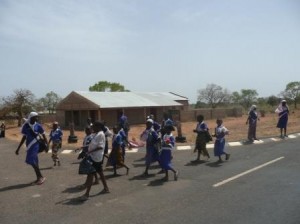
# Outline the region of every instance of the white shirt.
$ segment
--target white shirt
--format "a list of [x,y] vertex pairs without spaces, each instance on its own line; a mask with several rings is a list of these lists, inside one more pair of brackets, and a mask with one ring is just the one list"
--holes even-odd
[[[89,145],[88,151],[91,153],[88,154],[91,156],[91,157],[93,161],[97,162],[101,162],[103,159],[104,150],[105,146],[105,133],[104,135],[103,131],[101,131],[97,133],[91,141]],[[102,148],[99,150],[94,151],[92,150],[98,149],[96,148]],[[93,151],[93,152],[91,152],[89,151]]]

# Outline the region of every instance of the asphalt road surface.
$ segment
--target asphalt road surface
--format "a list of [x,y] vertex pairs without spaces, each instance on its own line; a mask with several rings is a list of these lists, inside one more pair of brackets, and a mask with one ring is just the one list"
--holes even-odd
[[[152,175],[146,178],[141,176],[145,168],[143,158],[145,153],[142,149],[134,153],[127,153],[125,162],[130,166],[130,172],[127,177],[125,169],[118,169],[120,176],[114,177],[110,168],[105,173],[111,193],[107,194],[98,194],[103,188],[102,184],[92,186],[90,199],[84,202],[79,201],[78,197],[85,193],[77,188],[85,182],[85,175],[78,175],[78,162],[76,153],[60,154],[62,165],[58,167],[53,167],[50,154],[40,154],[40,165],[43,174],[47,179],[45,183],[39,186],[30,184],[35,178],[33,169],[24,163],[25,157],[25,150],[20,150],[20,155],[16,156],[14,152],[18,143],[12,142],[5,139],[0,139],[0,223],[7,224],[29,223],[34,224],[62,223],[71,224],[107,223],[156,224],[198,223],[215,224],[219,223],[226,224],[300,224],[300,138],[298,138],[252,145],[226,147],[231,154],[230,160],[223,163],[216,163],[217,158],[213,157],[208,161],[203,161],[198,163],[190,162],[197,156],[190,150],[174,151],[173,166],[180,171],[178,182],[173,180],[172,172],[168,182],[162,181],[163,174],[157,174],[160,169],[157,164],[153,164],[153,168],[148,172]],[[213,155],[212,149],[208,151]]]

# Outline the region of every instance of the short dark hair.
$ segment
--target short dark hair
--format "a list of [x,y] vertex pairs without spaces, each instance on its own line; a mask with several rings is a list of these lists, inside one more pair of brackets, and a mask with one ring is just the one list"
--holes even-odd
[[104,123],[101,121],[96,121],[93,123],[93,127],[98,127],[102,129],[103,127],[104,129]]

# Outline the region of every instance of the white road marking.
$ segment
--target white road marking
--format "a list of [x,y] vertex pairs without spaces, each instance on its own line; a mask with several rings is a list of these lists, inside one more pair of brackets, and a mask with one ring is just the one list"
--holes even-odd
[[265,142],[261,140],[260,140],[256,140],[255,139],[254,144],[261,144]]
[[[195,146],[191,145],[186,145],[184,146],[178,146],[177,145],[176,150],[190,150]],[[242,142],[228,142],[227,145],[230,146],[241,146],[245,144]],[[130,150],[126,149],[126,152],[131,153],[137,153],[140,149],[143,150],[146,148],[133,148]],[[287,139],[290,138],[290,139],[297,138],[299,135],[300,137],[300,133],[297,133],[289,135]],[[72,154],[70,153],[75,151],[74,150],[70,150],[66,149],[61,151],[62,154]],[[267,139],[275,142],[280,141],[282,141],[282,139],[277,137]],[[269,142],[265,139],[264,140],[260,140],[252,142],[255,144],[261,144],[265,142]],[[207,148],[210,149],[210,148],[214,148],[214,144],[207,144]],[[48,152],[48,153],[52,153],[52,152],[51,148]],[[112,149],[109,149],[109,154],[111,150]]]
[[240,142],[229,142],[228,145],[231,146],[239,146],[244,145]]
[[179,150],[190,150],[193,148],[190,146],[177,146],[176,149]]
[[64,150],[60,153],[65,154],[69,154],[75,151],[73,150]]
[[214,148],[214,144],[208,144],[207,143],[206,148]]
[[35,194],[31,196],[34,198],[37,198],[42,196],[39,194]]
[[281,141],[283,139],[277,138],[271,138],[272,141]]
[[285,157],[280,157],[278,158],[273,160],[256,167],[253,168],[244,172],[227,179],[224,180],[220,182],[213,185],[213,187],[218,187],[227,183],[243,176],[250,173],[262,168],[278,161],[284,158]]
[[133,148],[129,149],[126,149],[126,153],[134,153],[138,152],[138,148]]

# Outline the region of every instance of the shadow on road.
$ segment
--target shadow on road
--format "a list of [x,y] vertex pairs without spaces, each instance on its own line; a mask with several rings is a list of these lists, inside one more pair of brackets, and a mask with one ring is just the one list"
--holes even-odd
[[163,185],[166,181],[167,182],[165,178],[161,178],[159,179],[158,179],[150,181],[148,185],[146,186],[150,186],[154,187]]
[[32,186],[34,185],[32,183],[28,183],[26,184],[19,184],[5,187],[0,189],[0,193],[1,192],[12,190],[16,190]]
[[85,188],[83,185],[78,185],[76,186],[67,188],[63,191],[61,192],[64,193],[75,193],[80,192],[86,189]]
[[66,205],[82,205],[85,201],[80,200],[80,197],[75,198],[67,199],[54,203],[57,205],[59,204]]
[[204,165],[214,168],[217,168],[222,166],[223,162],[215,161],[217,162],[211,162]]
[[208,162],[204,160],[195,160],[191,161],[184,165],[187,166],[197,166]]
[[155,174],[150,174],[146,175],[142,174],[141,175],[137,175],[132,177],[133,178],[129,178],[130,181],[137,180],[146,180],[147,179],[155,176]]

